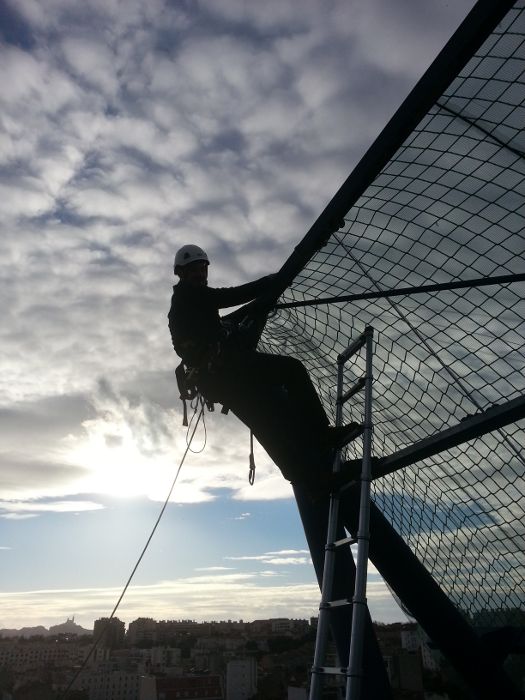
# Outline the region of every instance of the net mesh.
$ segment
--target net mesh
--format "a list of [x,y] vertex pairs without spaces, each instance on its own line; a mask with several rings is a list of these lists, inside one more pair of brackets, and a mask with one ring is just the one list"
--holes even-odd
[[[356,202],[350,202],[344,225],[298,274],[278,302],[285,303],[524,272],[525,154],[525,2],[517,2]],[[523,395],[525,386],[524,360],[525,309],[523,282],[349,302],[277,309],[267,324],[261,343],[263,350],[292,355],[302,360],[317,384],[327,411],[334,413],[336,358],[370,323],[375,329],[374,382],[374,455],[388,455],[454,425],[466,417]],[[490,617],[507,624],[510,611],[523,609],[525,571],[524,422],[518,422],[372,482],[374,501],[457,607],[475,623]],[[360,420],[362,408],[359,400],[347,402],[345,420]],[[348,385],[364,373],[363,360],[358,359],[348,370]]]

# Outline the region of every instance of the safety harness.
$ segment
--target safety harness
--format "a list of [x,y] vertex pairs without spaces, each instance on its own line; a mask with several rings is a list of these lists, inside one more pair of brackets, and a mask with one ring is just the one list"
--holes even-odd
[[[201,395],[207,408],[210,412],[214,411],[215,403],[202,395],[197,385],[198,374],[199,372],[198,368],[187,367],[183,361],[175,368],[175,373],[178,387],[180,394],[180,398],[183,404],[183,426],[188,426],[187,401],[191,402],[199,395]],[[221,412],[227,414],[230,410],[223,405]]]
[[183,426],[188,426],[187,402],[192,400],[197,396],[198,390],[195,383],[192,379],[194,371],[193,369],[188,369],[182,361],[176,368],[175,372],[180,398],[183,404]]
[[[264,323],[257,323],[253,315],[238,316],[238,312],[234,312],[229,317],[221,318],[222,338],[208,350],[208,370],[212,370],[214,365],[221,362],[224,347],[228,342],[236,344],[239,349],[256,347]],[[183,360],[175,370],[176,378],[181,400],[183,404],[183,426],[188,426],[188,419],[187,402],[192,402],[198,395],[202,395],[198,387],[199,367],[188,367]],[[253,432],[250,428],[249,474],[247,479],[252,486],[255,480],[254,437]],[[202,397],[209,411],[214,411],[214,402]],[[228,414],[229,410],[227,406],[223,405],[220,413]]]
[[[189,367],[182,361],[175,369],[177,384],[183,406],[183,420],[182,425],[188,427],[188,418],[187,403],[193,401],[200,393],[197,383],[199,369]],[[250,485],[254,485],[256,466],[254,456],[254,451],[253,432],[250,428],[249,474],[248,479]],[[206,406],[210,412],[214,412],[214,402],[202,397]],[[221,411],[224,414],[228,414],[229,410],[227,406],[223,405]]]

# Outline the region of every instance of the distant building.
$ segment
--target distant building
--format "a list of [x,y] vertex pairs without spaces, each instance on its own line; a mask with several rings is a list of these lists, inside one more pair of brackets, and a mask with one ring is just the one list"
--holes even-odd
[[307,700],[308,695],[306,688],[300,688],[289,686],[287,690],[287,700]]
[[241,619],[238,621],[231,621],[233,620],[211,622],[210,625],[211,629],[210,634],[243,634],[249,629],[250,623],[246,623]]
[[421,655],[423,667],[426,670],[434,673],[438,673],[440,671],[442,663],[442,659],[441,655],[439,651],[430,649],[427,643],[423,643],[421,647]]
[[150,672],[155,673],[161,673],[171,675],[182,675],[182,665],[181,650],[177,648],[163,647],[154,647],[149,651],[150,665]]
[[238,659],[228,662],[226,673],[226,700],[247,700],[253,696],[257,690],[257,666],[254,658],[249,658],[245,659]]
[[306,620],[302,620],[282,618],[279,618],[270,620],[272,634],[280,636],[301,636],[307,634],[310,629],[310,625]]
[[196,650],[207,651],[221,650],[227,652],[234,652],[239,649],[244,647],[246,641],[242,638],[218,636],[212,637],[199,637],[196,643],[195,648]]
[[416,653],[401,652],[385,659],[389,678],[392,688],[415,693],[423,693],[422,665],[420,655]]
[[[157,700],[179,700],[183,699],[200,700],[224,700],[221,679],[219,675],[187,675],[168,678],[156,678]],[[147,698],[141,699],[138,700],[150,700]]]
[[204,634],[208,633],[211,628],[211,623],[199,623],[193,620],[164,620],[156,623],[156,641],[159,643],[164,643],[172,639],[177,636],[184,635],[191,635]]
[[407,651],[412,653],[418,651],[421,645],[421,640],[417,628],[414,624],[414,626],[403,628],[401,630],[401,647]]
[[151,618],[139,618],[129,624],[127,635],[127,641],[130,646],[135,646],[145,644],[153,644],[156,642],[157,622]]
[[125,624],[117,618],[100,618],[94,622],[94,639],[98,641],[98,645],[104,648],[111,649],[116,649],[124,647],[125,631]]
[[264,637],[273,636],[288,636],[299,637],[308,633],[312,628],[311,624],[307,620],[299,619],[277,618],[256,620],[249,624],[249,631],[251,635]]
[[419,652],[421,656],[422,664],[424,669],[435,673],[439,671],[440,667],[440,656],[439,652],[430,650],[429,641],[421,627],[414,625],[401,629],[401,645],[404,650],[412,653]]
[[[27,673],[32,670],[46,667],[61,668],[71,667],[82,664],[89,651],[89,647],[76,641],[58,642],[54,640],[30,640],[22,642],[14,639],[0,642],[0,667],[9,668],[18,673]],[[102,659],[104,654],[103,650],[98,650],[97,659]],[[92,657],[91,662],[95,661]]]
[[144,679],[143,675],[131,670],[127,670],[121,667],[120,663],[107,662],[98,666],[97,669],[93,670],[88,679],[88,694],[89,700],[141,700],[144,693],[141,689],[143,685],[147,685],[151,682]]

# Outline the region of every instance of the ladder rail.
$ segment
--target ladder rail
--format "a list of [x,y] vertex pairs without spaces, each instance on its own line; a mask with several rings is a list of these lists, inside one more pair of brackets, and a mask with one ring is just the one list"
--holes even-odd
[[[321,589],[321,598],[316,635],[315,650],[311,678],[309,698],[313,700],[319,698],[322,690],[324,670],[324,658],[328,640],[329,628],[329,612],[328,607],[333,589],[335,565],[336,548],[326,546]],[[339,517],[339,498],[332,495],[330,499],[327,534],[327,543],[332,543],[336,540]],[[343,394],[344,369],[344,362],[338,362],[337,383],[337,398]],[[343,404],[337,400],[336,407],[335,426],[342,426],[343,414]],[[333,473],[340,471],[341,465],[341,450],[337,450],[334,458]]]
[[365,329],[366,341],[365,403],[364,413],[363,454],[360,493],[359,520],[357,537],[358,541],[355,588],[352,611],[352,619],[346,693],[346,700],[360,700],[363,672],[362,668],[364,635],[367,610],[367,599],[366,595],[370,531],[371,464],[372,460],[372,438],[373,434],[372,413],[373,367],[372,359],[373,347],[373,330],[370,326]]
[[[339,494],[334,492],[330,494],[328,522],[318,621],[309,695],[309,700],[320,700],[324,676],[335,673],[346,676],[346,700],[359,700],[362,686],[362,654],[367,608],[366,590],[368,561],[372,451],[372,378],[373,328],[367,325],[364,333],[337,357],[337,389],[335,426],[343,425],[343,404],[364,386],[365,392],[364,403],[363,450],[359,506],[359,520],[357,538],[347,537],[337,541],[340,501]],[[352,618],[348,666],[334,668],[325,666],[325,657],[328,640],[330,608],[344,604],[352,604]],[[336,551],[344,544],[351,545],[357,543],[356,573],[353,598],[339,601],[331,601],[334,585]],[[349,391],[344,394],[344,366],[351,357],[360,351],[365,346],[365,376]],[[333,473],[340,472],[342,460],[342,449],[337,449],[333,464]]]

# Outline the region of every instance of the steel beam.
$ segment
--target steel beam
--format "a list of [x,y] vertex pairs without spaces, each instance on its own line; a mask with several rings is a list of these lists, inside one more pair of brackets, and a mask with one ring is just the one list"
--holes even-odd
[[[507,700],[524,700],[523,696],[513,684],[495,657],[470,626],[408,546],[386,519],[376,505],[372,503],[370,514],[370,527],[372,534],[369,550],[371,561],[392,590],[415,618],[430,638],[449,660],[475,693],[476,700],[493,700],[498,697]],[[359,489],[352,488],[345,493],[341,501],[341,514],[344,525],[353,535],[357,530],[359,506]]]
[[405,141],[494,29],[514,4],[514,0],[479,0],[402,104],[304,237],[296,247],[275,278],[273,290],[268,294],[268,306],[272,307],[277,299],[307,263],[315,252],[327,242],[331,236],[344,222],[345,215]]
[[525,417],[525,396],[521,396],[502,405],[493,406],[482,413],[467,417],[454,426],[422,440],[394,454],[374,460],[372,468],[372,478],[376,479],[457,446],[513,423]]

